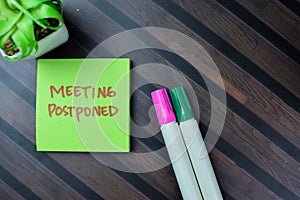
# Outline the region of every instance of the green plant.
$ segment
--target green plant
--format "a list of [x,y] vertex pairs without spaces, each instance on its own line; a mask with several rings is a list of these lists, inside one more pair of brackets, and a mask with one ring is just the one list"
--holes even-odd
[[62,13],[62,5],[60,0],[0,0],[0,47],[3,52],[5,52],[5,58],[12,61],[16,61],[28,56],[33,52],[36,52],[38,49],[38,45],[37,41],[41,39],[54,31],[58,30],[62,26],[63,22]]

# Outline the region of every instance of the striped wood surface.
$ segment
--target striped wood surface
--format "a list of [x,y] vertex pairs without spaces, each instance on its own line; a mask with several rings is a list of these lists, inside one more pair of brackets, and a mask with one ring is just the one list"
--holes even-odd
[[[70,38],[67,43],[47,54],[42,58],[84,58],[98,44],[109,37],[126,30],[148,26],[163,27],[179,31],[194,39],[205,48],[219,68],[226,89],[227,105],[226,121],[220,139],[210,154],[224,199],[300,199],[300,48],[300,3],[296,0],[148,0],[131,1],[127,0],[64,0],[65,21],[70,33]],[[171,165],[151,173],[128,173],[113,169],[99,162],[89,153],[40,153],[35,151],[35,114],[36,60],[9,63],[1,58],[0,63],[0,199],[182,199]],[[195,89],[201,110],[200,125],[203,134],[207,131],[211,113],[209,95],[204,81],[196,69],[200,70],[218,88],[209,71],[205,71],[199,66],[193,66],[178,56],[169,52],[151,49],[145,49],[125,54],[132,59],[132,68],[147,63],[161,63],[172,67],[183,73]],[[137,89],[131,99],[131,115],[136,124],[145,125],[149,123],[148,110],[151,106],[150,92],[158,86],[149,84]],[[160,133],[150,138],[132,138],[132,152],[153,151],[162,148],[164,144]],[[142,164],[149,165],[160,159],[158,155],[145,160],[137,160]],[[128,163],[118,160],[118,156],[111,154],[111,159],[125,167]],[[171,49],[182,48],[177,44],[166,44]],[[132,80],[144,79],[143,74],[136,74]]]

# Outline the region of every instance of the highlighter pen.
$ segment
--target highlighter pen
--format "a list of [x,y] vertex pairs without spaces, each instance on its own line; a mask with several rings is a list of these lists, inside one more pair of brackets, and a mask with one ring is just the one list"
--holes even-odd
[[218,183],[207,152],[202,136],[200,132],[199,127],[195,119],[189,102],[183,87],[182,86],[171,89],[169,92],[171,99],[182,134],[189,155],[192,163],[193,168],[197,178],[202,194],[204,200],[223,200]]
[[183,199],[187,200],[191,199],[196,200],[203,200],[201,194],[199,187],[197,183],[196,178],[191,165],[179,127],[176,121],[176,118],[167,93],[166,89],[161,89],[155,91],[151,93],[159,124],[161,125],[161,130],[173,168]]

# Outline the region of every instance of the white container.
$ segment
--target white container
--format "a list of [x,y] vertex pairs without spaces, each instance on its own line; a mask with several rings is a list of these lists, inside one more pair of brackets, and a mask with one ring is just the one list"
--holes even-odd
[[[38,44],[38,50],[36,53],[34,49],[31,54],[28,56],[21,59],[24,60],[36,58],[50,51],[64,43],[68,40],[69,36],[68,31],[64,23],[61,28],[42,39],[37,42]],[[16,53],[15,55],[11,56],[6,55],[4,51],[1,48],[0,51],[3,57],[7,57],[13,59],[21,54],[21,52]]]

